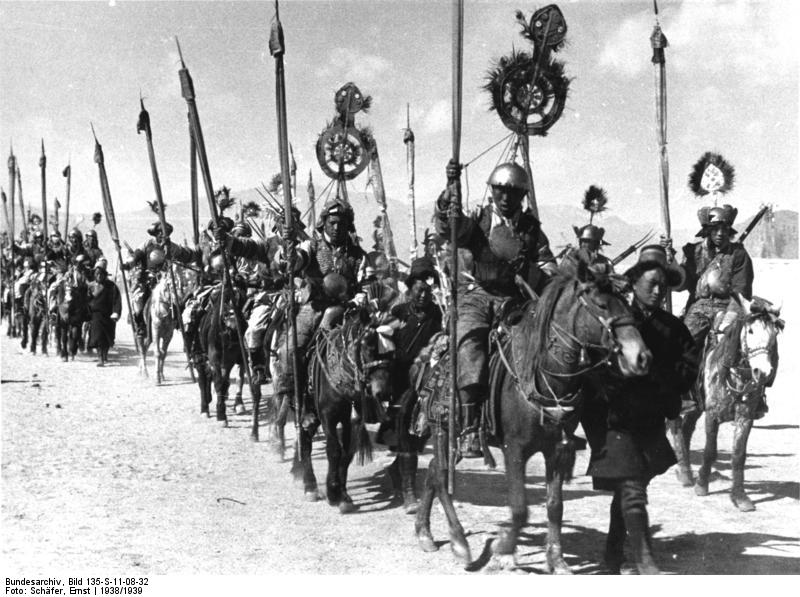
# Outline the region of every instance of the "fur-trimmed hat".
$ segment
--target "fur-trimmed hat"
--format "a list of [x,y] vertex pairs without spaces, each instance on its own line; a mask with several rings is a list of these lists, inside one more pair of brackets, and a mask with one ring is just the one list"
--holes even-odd
[[686,275],[682,267],[669,263],[667,259],[666,250],[660,245],[647,245],[641,249],[637,263],[627,270],[624,275],[633,283],[641,277],[645,272],[659,267],[665,273],[667,280],[667,285],[673,289],[682,287],[685,281]]
[[410,269],[405,281],[406,286],[410,288],[416,280],[428,281],[428,279],[433,278],[435,284],[438,284],[439,280],[438,272],[436,270],[433,261],[430,257],[424,256],[415,259],[411,262]]
[[702,227],[700,231],[694,236],[699,237],[704,237],[708,236],[709,229],[719,225],[728,227],[732,236],[738,233],[732,226],[738,214],[738,210],[727,203],[718,207],[702,207],[698,212],[698,219]]
[[[150,235],[155,237],[162,233],[160,221],[155,221],[146,232]],[[172,233],[174,228],[170,223],[166,222],[166,236],[170,236]]]
[[354,213],[352,208],[345,200],[338,198],[333,198],[324,205],[319,217],[316,228],[319,232],[323,231],[326,218],[331,215],[339,215],[348,220],[348,232],[355,232],[354,219]]

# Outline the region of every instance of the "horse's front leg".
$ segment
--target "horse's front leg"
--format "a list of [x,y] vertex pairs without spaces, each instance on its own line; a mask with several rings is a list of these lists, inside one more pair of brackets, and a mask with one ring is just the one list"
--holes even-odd
[[[245,376],[244,371],[245,368],[243,364],[239,366],[239,374],[237,380],[237,390],[234,403],[234,412],[237,414],[245,414],[245,409],[242,397]],[[258,386],[255,384],[251,384],[251,393],[253,393],[253,388]]]
[[504,446],[504,453],[508,494],[508,503],[511,514],[510,526],[500,531],[498,538],[492,542],[492,567],[498,567],[502,569],[512,568],[515,564],[515,551],[520,530],[527,523],[529,515],[525,493],[525,468],[527,460],[522,447],[516,443],[509,443]]
[[216,364],[212,366],[212,374],[217,397],[216,410],[216,419],[224,427],[228,427],[228,421],[226,411],[226,403],[229,386],[229,381],[230,371],[226,368],[224,364]]
[[[420,499],[415,521],[415,533],[419,544],[422,550],[426,552],[433,552],[439,550],[433,538],[430,527],[430,518],[433,501],[437,493],[437,489],[436,485],[440,482],[440,478],[436,456],[430,462],[425,477],[422,495]],[[438,442],[438,432],[434,432],[433,442]]]
[[299,432],[299,451],[295,450],[295,462],[292,467],[292,474],[296,476],[302,474],[302,478],[304,489],[304,496],[306,501],[316,501],[320,499],[318,489],[317,481],[314,473],[311,454],[313,445],[313,436],[316,431],[300,427]]
[[717,460],[717,439],[719,427],[719,423],[713,417],[706,413],[705,426],[705,431],[706,435],[703,456],[703,461],[698,471],[695,487],[695,493],[699,496],[708,496],[708,491],[709,479],[712,465]]
[[447,519],[452,552],[457,561],[466,566],[470,564],[472,560],[470,548],[466,538],[464,530],[457,515],[447,482],[448,474],[448,461],[446,449],[448,438],[447,433],[443,432],[439,436],[439,440],[443,443],[435,447],[436,456],[432,461],[430,471],[434,475],[433,479],[436,495],[439,499]]
[[737,413],[734,422],[733,452],[731,461],[732,469],[732,478],[731,499],[734,505],[742,512],[748,512],[756,510],[755,506],[745,492],[744,485],[744,475],[747,445],[750,433],[753,423],[753,419],[745,417],[743,414]]
[[341,447],[341,456],[338,463],[337,477],[340,493],[339,509],[342,514],[354,512],[357,508],[347,490],[347,483],[349,468],[354,456],[355,450],[355,442],[353,425],[349,419],[349,412],[342,418]]
[[[548,534],[546,552],[546,561],[549,572],[556,574],[573,574],[570,568],[565,562],[561,545],[561,534],[563,518],[563,488],[564,472],[557,470],[547,470],[546,477],[550,480],[546,483],[547,489],[547,498]],[[547,469],[551,468],[548,463]]]
[[687,413],[667,422],[667,426],[669,430],[673,441],[672,445],[678,461],[676,471],[676,477],[683,487],[691,487],[694,483],[690,457],[691,453],[690,448],[692,436],[700,413],[693,410],[693,412]]

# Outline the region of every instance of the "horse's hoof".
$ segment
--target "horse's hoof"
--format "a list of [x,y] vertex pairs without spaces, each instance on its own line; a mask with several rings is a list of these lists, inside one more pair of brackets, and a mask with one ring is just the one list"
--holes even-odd
[[438,547],[430,534],[418,534],[417,536],[419,545],[421,549],[425,552],[430,553],[438,551]]
[[547,562],[548,571],[552,574],[559,575],[571,575],[574,573],[571,569],[562,558],[558,558]]
[[451,536],[451,551],[456,560],[465,567],[469,565],[472,561],[471,552],[468,544],[465,539],[461,538],[455,539]]
[[253,442],[259,442],[259,435],[256,433],[251,433],[250,436],[250,440]]
[[410,515],[415,515],[418,511],[418,501],[414,498],[405,498],[403,508],[405,514]]
[[341,514],[348,514],[356,511],[357,507],[350,501],[341,501],[338,506],[339,510]]
[[683,487],[691,487],[694,483],[693,475],[692,474],[691,469],[682,467],[675,470],[676,477]]
[[218,420],[218,423],[221,428],[227,428],[229,424],[227,419],[223,420]]
[[490,572],[514,570],[517,564],[515,556],[512,554],[493,554],[486,566],[486,571]]
[[234,408],[234,412],[238,415],[242,415],[246,413],[246,410],[243,404],[237,404]]
[[708,487],[708,483],[702,483],[698,480],[695,484],[694,489],[696,495],[703,497],[707,496],[709,492]]
[[316,490],[308,490],[304,492],[304,500],[307,502],[316,502],[320,500],[320,496]]
[[731,500],[738,510],[742,512],[751,512],[757,510],[754,504],[746,494],[731,494]]

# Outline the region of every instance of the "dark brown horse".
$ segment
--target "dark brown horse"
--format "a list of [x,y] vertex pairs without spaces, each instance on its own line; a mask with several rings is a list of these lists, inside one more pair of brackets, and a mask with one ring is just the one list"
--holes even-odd
[[[584,379],[603,368],[612,367],[625,377],[647,373],[651,356],[635,326],[630,310],[623,296],[614,286],[623,284],[622,279],[593,273],[581,266],[577,278],[563,276],[552,280],[535,306],[525,309],[520,321],[509,330],[505,342],[497,338],[490,368],[490,396],[483,419],[491,421],[490,434],[493,444],[503,447],[511,521],[492,544],[493,566],[507,567],[512,565],[520,530],[529,521],[525,490],[525,467],[532,454],[542,452],[546,468],[548,530],[546,553],[547,568],[554,573],[570,573],[561,550],[561,530],[563,510],[562,483],[571,478],[575,457],[575,446],[571,437],[577,425],[582,400],[581,389]],[[426,410],[433,434],[434,450],[415,523],[415,532],[423,551],[437,550],[430,528],[430,515],[434,496],[439,498],[448,521],[452,549],[457,559],[465,565],[471,562],[470,549],[447,488],[447,398],[434,396],[435,404]],[[448,357],[439,361],[449,368]]]
[[765,391],[775,380],[778,364],[778,349],[777,336],[784,326],[780,313],[770,302],[757,297],[751,302],[739,296],[743,312],[724,332],[720,340],[715,342],[711,337],[702,361],[701,374],[695,387],[695,402],[700,408],[687,413],[676,424],[671,425],[679,459],[678,478],[686,486],[692,486],[691,465],[688,458],[691,438],[699,418],[705,410],[706,441],[702,462],[695,485],[695,493],[700,496],[707,496],[711,468],[717,457],[717,436],[720,423],[733,422],[735,427],[731,462],[732,470],[731,500],[738,509],[746,512],[754,510],[755,506],[746,494],[744,488],[744,474],[747,443],[754,419],[762,417],[765,413]]
[[[233,366],[242,364],[242,356],[237,335],[237,316],[242,330],[246,327],[241,315],[241,306],[244,301],[244,293],[236,289],[233,297],[230,290],[217,286],[211,293],[206,307],[195,326],[187,335],[190,339],[190,354],[192,354],[201,396],[201,414],[209,415],[209,406],[211,402],[211,390],[212,380],[217,397],[216,410],[216,418],[223,426],[227,426],[226,402],[230,385],[230,377]],[[241,395],[236,399],[241,403]]]
[[[378,339],[372,321],[366,321],[357,313],[346,317],[343,324],[330,331],[323,328],[319,330],[308,368],[310,375],[310,388],[325,437],[328,466],[326,481],[326,498],[330,504],[338,506],[341,513],[348,513],[357,509],[346,488],[349,466],[357,453],[359,462],[371,459],[371,443],[365,425],[383,420],[384,412],[383,404],[391,395],[389,361],[378,354]],[[294,475],[302,477],[306,499],[313,499],[317,492],[317,483],[311,460],[311,445],[313,430],[302,429],[300,434],[299,467],[293,467]]]
[[87,281],[83,273],[71,265],[68,270],[55,281],[49,290],[49,304],[50,313],[54,316],[51,322],[55,327],[57,350],[63,361],[68,361],[70,356],[74,361],[80,340],[82,324],[89,318],[88,305],[88,288]]

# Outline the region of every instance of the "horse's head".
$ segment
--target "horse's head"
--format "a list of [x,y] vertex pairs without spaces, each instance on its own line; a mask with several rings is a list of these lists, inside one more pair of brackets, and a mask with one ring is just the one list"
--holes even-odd
[[606,270],[589,267],[578,267],[578,281],[574,298],[576,303],[573,328],[575,337],[582,346],[583,351],[587,353],[592,364],[604,362],[614,365],[624,377],[647,375],[652,358],[652,354],[645,344],[638,330],[630,307],[623,294],[629,287],[627,281],[624,277],[612,274]]
[[745,359],[751,370],[753,379],[757,384],[771,385],[776,374],[778,362],[778,353],[777,338],[778,334],[784,327],[784,322],[780,317],[780,307],[776,307],[768,301],[755,296],[751,302],[738,294],[739,300],[743,310],[743,317],[739,337],[739,346],[741,355]]
[[365,390],[379,402],[388,401],[392,394],[390,367],[391,361],[387,352],[386,339],[381,333],[382,327],[366,326],[358,340],[359,346],[361,371],[363,376]]

